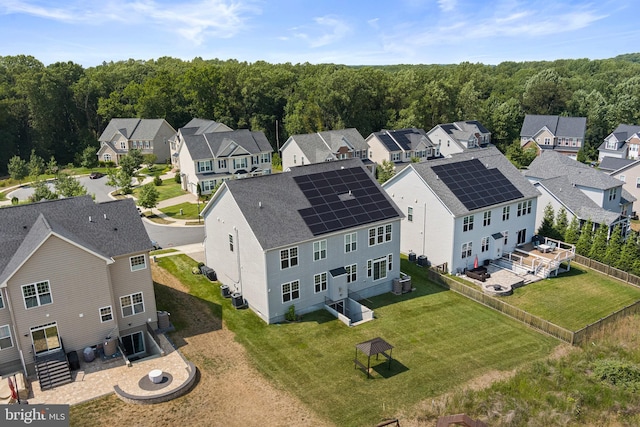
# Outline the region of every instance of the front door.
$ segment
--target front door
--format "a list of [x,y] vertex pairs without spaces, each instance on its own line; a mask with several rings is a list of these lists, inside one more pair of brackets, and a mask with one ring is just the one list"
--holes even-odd
[[61,348],[61,344],[58,332],[57,324],[55,322],[50,324],[33,327],[31,329],[31,336],[34,349],[36,354],[41,354],[57,350]]

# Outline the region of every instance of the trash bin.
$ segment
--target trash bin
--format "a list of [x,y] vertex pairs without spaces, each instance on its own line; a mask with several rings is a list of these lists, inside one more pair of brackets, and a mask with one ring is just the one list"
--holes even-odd
[[85,362],[91,362],[94,360],[95,356],[95,355],[94,351],[92,347],[86,347],[83,352],[83,354]]
[[67,358],[69,365],[70,370],[75,371],[80,369],[80,364],[77,352],[75,351],[71,351],[67,353]]

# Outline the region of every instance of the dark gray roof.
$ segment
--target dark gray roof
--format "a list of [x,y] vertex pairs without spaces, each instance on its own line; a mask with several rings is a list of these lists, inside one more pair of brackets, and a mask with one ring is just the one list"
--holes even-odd
[[598,167],[601,171],[609,173],[625,167],[638,161],[638,160],[605,156],[600,163]]
[[[521,198],[515,200],[524,200],[539,196],[539,193],[533,186],[497,148],[493,147],[488,147],[455,154],[448,158],[436,159],[421,163],[413,163],[408,166],[413,168],[422,178],[451,212],[456,216],[466,215],[470,212],[447,185],[437,176],[433,169],[434,166],[463,162],[474,159],[477,159],[489,169],[498,169],[506,179],[510,181],[517,190],[522,194]],[[387,182],[392,182],[393,179]]]
[[150,239],[140,218],[133,200],[127,199],[95,204],[89,195],[43,202],[0,209],[0,242],[0,283],[4,282],[52,232],[107,259],[123,255],[151,250]]
[[343,146],[347,145],[353,147],[354,150],[368,150],[368,145],[360,133],[354,128],[326,131],[317,133],[301,134],[290,136],[289,140],[294,140],[311,164],[325,161],[328,159],[335,159],[335,153]]
[[109,123],[101,135],[98,141],[107,141],[111,140],[114,134],[118,132],[123,134],[128,140],[153,140],[163,124],[167,122],[163,119],[148,119],[126,118],[113,118]]
[[[226,194],[225,187],[231,194],[261,246],[265,250],[294,244],[316,238],[305,222],[299,211],[310,208],[312,205],[293,178],[300,176],[349,168],[359,168],[366,171],[360,159],[349,159],[329,162],[325,162],[295,167],[286,172],[244,179],[226,181],[215,197],[219,194]],[[375,195],[380,194],[391,204],[398,215],[386,221],[402,218],[402,214],[386,193],[372,176],[371,179],[375,186],[371,194]],[[209,202],[202,215],[207,216],[214,203]]]
[[184,139],[184,142],[193,160],[200,160],[229,157],[223,152],[229,145],[232,142],[241,147],[250,154],[271,153],[272,148],[264,133],[260,131],[253,132],[246,129],[222,132],[212,132],[201,134],[196,133],[199,128],[193,127],[189,128],[182,128],[181,133]]
[[356,348],[364,353],[365,355],[370,356],[385,352],[394,348],[394,346],[390,344],[381,338],[378,337],[358,344],[357,343]]
[[544,150],[529,166],[525,172],[525,176],[534,179],[547,179],[565,175],[570,183],[582,186],[604,190],[623,185],[621,181],[612,177],[605,173],[554,151]]
[[531,137],[538,133],[542,128],[546,127],[557,137],[571,137],[584,138],[586,127],[586,117],[570,117],[546,115],[526,115],[520,133],[521,137]]
[[600,154],[612,153],[616,153],[620,155],[626,155],[627,148],[627,143],[623,139],[621,143],[619,142],[616,149],[613,149],[607,148],[607,144],[606,141],[601,143],[599,147],[598,146],[598,151],[602,153]]
[[616,134],[617,140],[626,140],[634,134],[636,133],[640,133],[640,125],[619,124],[612,133]]
[[573,183],[565,176],[559,176],[538,181],[538,185],[543,186],[569,210],[580,219],[585,220],[591,219],[595,223],[610,225],[619,219],[620,214],[605,209],[599,206],[590,198],[580,190],[574,187]]
[[379,139],[385,146],[389,152],[402,151],[410,151],[415,149],[419,143],[424,141],[426,147],[433,147],[434,145],[428,137],[426,133],[423,129],[413,128],[406,128],[408,129],[390,130],[383,130],[378,132],[374,132],[373,135]]
[[195,128],[197,129],[191,133],[198,135],[211,132],[229,131],[233,130],[229,128],[229,127],[222,123],[207,119],[194,118],[179,130],[190,128]]

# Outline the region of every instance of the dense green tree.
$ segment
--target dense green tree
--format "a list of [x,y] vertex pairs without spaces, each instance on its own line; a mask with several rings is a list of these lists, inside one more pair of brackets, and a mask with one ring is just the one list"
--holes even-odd
[[523,108],[528,114],[558,115],[565,110],[570,94],[567,88],[567,83],[552,67],[539,72],[528,80],[525,86],[522,100]]
[[571,244],[576,244],[580,236],[580,226],[579,221],[577,217],[573,216],[564,234],[564,241]]
[[44,159],[35,153],[35,149],[32,150],[28,164],[29,171],[29,175],[35,178],[37,178],[45,172],[45,167],[46,167]]
[[29,172],[29,168],[27,162],[18,156],[13,156],[9,161],[7,168],[8,168],[8,172],[11,178],[20,182],[26,177],[28,176]]
[[382,164],[376,168],[377,174],[377,179],[380,184],[382,184],[390,179],[394,176],[395,172],[395,167],[394,163],[388,160],[383,160]]
[[545,207],[542,221],[540,226],[537,231],[537,234],[541,236],[559,240],[561,237],[557,232],[554,227],[554,219],[555,213],[552,205],[549,202]]
[[51,156],[49,161],[47,163],[45,169],[45,173],[54,175],[58,173],[59,169],[59,168],[58,164],[54,156]]
[[597,228],[592,241],[591,248],[589,249],[588,256],[590,258],[600,262],[604,262],[606,253],[609,229],[606,225],[600,224]]
[[566,234],[569,223],[568,222],[567,212],[564,207],[560,207],[560,209],[556,212],[554,224],[555,229],[558,234],[558,239],[564,239]]
[[87,189],[74,177],[69,174],[63,173],[58,174],[54,183],[56,193],[60,196],[65,197],[70,197],[79,196],[87,194]]
[[616,266],[621,255],[623,242],[622,237],[622,232],[621,227],[618,223],[613,229],[607,245],[603,260],[601,261],[611,266]]
[[149,183],[142,186],[138,195],[138,199],[137,204],[147,209],[151,209],[156,207],[158,202],[159,195],[158,191],[153,183]]
[[580,235],[576,244],[576,252],[581,255],[585,256],[589,256],[594,237],[593,224],[592,220],[588,219],[581,228]]
[[640,252],[638,246],[638,233],[632,230],[628,234],[622,248],[616,263],[614,265],[615,267],[624,271],[631,272],[634,264],[640,257]]
[[38,179],[36,179],[31,185],[33,189],[33,193],[29,197],[30,202],[38,202],[44,200],[54,200],[59,197],[56,193],[52,191],[46,181]]
[[80,166],[89,169],[94,167],[98,164],[97,153],[98,150],[92,146],[86,146],[80,154],[79,161]]
[[130,179],[133,178],[135,172],[140,166],[144,160],[142,155],[140,151],[136,149],[131,149],[127,155],[120,157],[119,164],[122,174],[129,176]]

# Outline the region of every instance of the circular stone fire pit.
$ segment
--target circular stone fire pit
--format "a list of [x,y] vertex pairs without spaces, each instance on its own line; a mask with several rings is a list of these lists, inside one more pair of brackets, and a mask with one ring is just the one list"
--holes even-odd
[[490,295],[497,296],[504,296],[511,295],[513,292],[512,287],[509,285],[491,284],[487,284],[483,283],[482,286],[483,292]]

